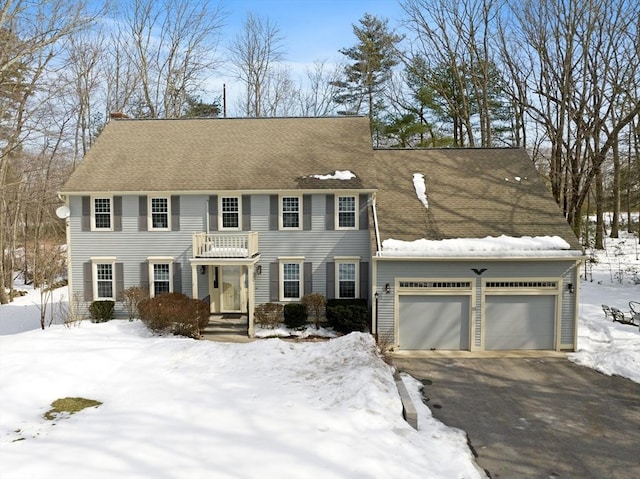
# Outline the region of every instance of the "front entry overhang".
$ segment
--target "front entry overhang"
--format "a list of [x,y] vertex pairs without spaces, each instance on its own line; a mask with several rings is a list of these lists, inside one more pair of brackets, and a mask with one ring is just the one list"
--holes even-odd
[[254,320],[255,298],[254,273],[255,265],[260,261],[260,254],[247,258],[193,258],[189,260],[191,266],[192,276],[192,298],[198,298],[198,282],[199,274],[198,270],[200,266],[247,266],[248,312],[248,333],[249,337],[254,337]]

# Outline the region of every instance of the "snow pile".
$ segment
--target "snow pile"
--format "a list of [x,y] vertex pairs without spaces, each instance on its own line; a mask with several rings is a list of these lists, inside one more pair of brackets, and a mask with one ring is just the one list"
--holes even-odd
[[601,305],[605,304],[625,312],[629,311],[629,301],[640,301],[640,285],[633,282],[640,272],[640,248],[636,238],[632,235],[622,232],[619,239],[607,238],[607,251],[594,252],[596,262],[592,267],[592,273],[587,280],[581,281],[578,333],[578,351],[568,355],[570,360],[609,375],[619,375],[640,383],[640,329],[636,326],[614,322],[605,317]]
[[428,210],[429,207],[428,200],[426,194],[426,186],[425,182],[424,175],[419,173],[413,173],[413,182],[417,197],[421,202]]
[[354,178],[357,176],[349,170],[336,170],[333,174],[319,175],[310,175],[311,178],[322,180],[329,180],[333,179],[340,180],[349,180]]
[[[58,326],[0,337],[0,361],[2,365],[0,435],[2,478],[9,479],[52,477],[106,479],[115,477],[138,478],[322,478],[331,479],[390,478],[481,478],[461,430],[450,429],[432,418],[426,406],[418,403],[420,431],[413,430],[401,417],[401,404],[390,367],[381,360],[371,335],[356,333],[328,341],[291,343],[272,338],[244,344],[222,343],[151,335],[140,321],[113,320],[99,325],[84,321],[77,326]],[[79,397],[99,401],[103,404],[51,422],[42,417],[54,400],[66,397]],[[416,382],[414,396],[420,397]]]
[[518,237],[512,237],[503,235],[499,237],[471,238],[462,238],[438,240],[429,240],[423,239],[412,241],[406,241],[391,239],[387,239],[382,242],[382,252],[378,252],[378,256],[419,256],[434,257],[457,256],[490,256],[494,257],[511,256],[565,256],[569,255],[582,256],[580,251],[569,251],[570,245],[564,240],[557,236],[550,236],[532,237],[528,236]]

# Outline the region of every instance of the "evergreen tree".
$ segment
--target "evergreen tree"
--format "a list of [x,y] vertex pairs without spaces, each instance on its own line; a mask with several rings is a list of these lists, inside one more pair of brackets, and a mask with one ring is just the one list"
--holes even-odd
[[340,114],[353,115],[361,114],[365,108],[370,120],[372,135],[377,129],[378,121],[381,116],[380,111],[384,106],[382,99],[378,97],[385,84],[389,80],[392,68],[399,63],[396,51],[397,44],[401,41],[402,37],[391,32],[388,27],[388,21],[379,19],[367,13],[359,22],[360,26],[353,25],[353,31],[358,40],[356,45],[349,48],[341,49],[340,52],[348,58],[349,62],[344,68],[344,78],[333,83],[339,89],[334,101],[345,108]]

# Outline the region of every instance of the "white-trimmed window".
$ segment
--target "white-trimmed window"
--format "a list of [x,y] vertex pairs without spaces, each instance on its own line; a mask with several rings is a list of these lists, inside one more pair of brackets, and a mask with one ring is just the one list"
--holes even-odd
[[302,196],[280,196],[280,229],[302,229],[302,220],[301,216],[302,210]]
[[113,201],[112,197],[91,197],[91,226],[93,230],[113,231]]
[[335,224],[337,225],[337,229],[358,229],[358,197],[354,195],[346,195],[344,196],[336,195],[336,205],[335,209],[336,213],[336,219]]
[[148,207],[150,214],[148,217],[149,221],[148,230],[163,230],[168,231],[170,228],[170,197],[148,197],[149,204]]
[[116,288],[115,279],[115,257],[106,257],[102,258],[91,258],[92,266],[93,296],[95,301],[102,300],[115,300],[115,292]]
[[241,208],[241,198],[238,196],[223,196],[218,200],[220,201],[219,208],[220,213],[219,216],[219,229],[237,230],[241,230],[241,218],[240,214]]
[[149,288],[151,297],[159,296],[159,295],[173,292],[173,257],[148,257],[149,267],[149,277],[150,281]]
[[359,298],[359,259],[336,259],[335,264],[335,272],[336,276],[335,281],[336,289],[335,294],[336,298]]
[[280,301],[299,301],[302,297],[304,293],[303,288],[303,267],[304,259],[295,258],[291,259],[280,259],[280,269],[279,273],[280,281]]

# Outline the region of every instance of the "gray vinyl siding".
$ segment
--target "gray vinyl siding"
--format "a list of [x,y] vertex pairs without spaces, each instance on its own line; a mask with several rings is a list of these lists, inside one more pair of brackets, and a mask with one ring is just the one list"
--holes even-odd
[[[567,286],[568,282],[577,285],[576,268],[573,262],[560,260],[556,261],[515,261],[511,262],[501,261],[456,262],[452,261],[377,261],[377,279],[375,287],[379,294],[378,301],[378,334],[382,337],[394,337],[395,329],[394,316],[395,278],[416,278],[444,279],[451,278],[476,280],[475,301],[475,310],[472,314],[472,318],[475,322],[474,337],[474,347],[481,348],[482,327],[482,281],[491,278],[537,278],[541,277],[556,278],[562,281],[562,290],[559,303],[561,304],[560,343],[568,348],[573,346],[575,338],[575,294],[568,293]],[[487,269],[480,277],[471,268]],[[387,282],[391,287],[390,295],[384,292]]]
[[[84,297],[83,266],[91,257],[116,257],[116,262],[122,264],[123,288],[141,285],[141,265],[151,256],[170,256],[180,265],[179,277],[173,281],[180,285],[182,292],[190,296],[192,291],[192,273],[189,261],[192,257],[192,234],[206,231],[208,221],[212,212],[209,201],[214,195],[183,195],[179,197],[179,231],[146,231],[146,220],[140,220],[139,214],[142,203],[139,195],[123,195],[122,200],[122,231],[82,231],[82,196],[70,196],[69,203],[71,214],[69,220],[72,281],[73,293]],[[262,274],[256,276],[255,287],[256,304],[270,302],[269,287],[269,264],[281,257],[289,256],[304,257],[304,263],[311,263],[311,290],[303,293],[318,292],[326,295],[326,263],[334,260],[334,256],[357,256],[364,262],[370,262],[370,239],[368,230],[329,231],[325,230],[326,195],[305,195],[303,200],[311,202],[310,230],[282,231],[269,229],[270,195],[260,195],[252,195],[249,202],[243,197],[243,221],[250,215],[251,231],[258,231]],[[208,281],[206,275],[198,275],[198,294],[201,299],[208,295]],[[116,307],[116,317],[128,317],[118,301]],[[145,229],[140,228],[144,221]]]
[[[312,213],[310,230],[282,231],[270,230],[270,202],[269,195],[253,195],[252,200],[252,231],[259,231],[259,248],[261,255],[262,274],[256,277],[255,286],[255,299],[257,304],[271,301],[269,276],[270,264],[278,261],[278,257],[304,257],[304,263],[311,263],[312,273],[312,292],[305,289],[304,294],[315,292],[327,295],[327,280],[326,263],[334,261],[334,256],[359,256],[363,262],[370,261],[370,239],[368,230],[335,230],[329,231],[325,229],[326,201],[325,195],[311,195],[311,207]],[[309,199],[305,194],[305,200]]]

